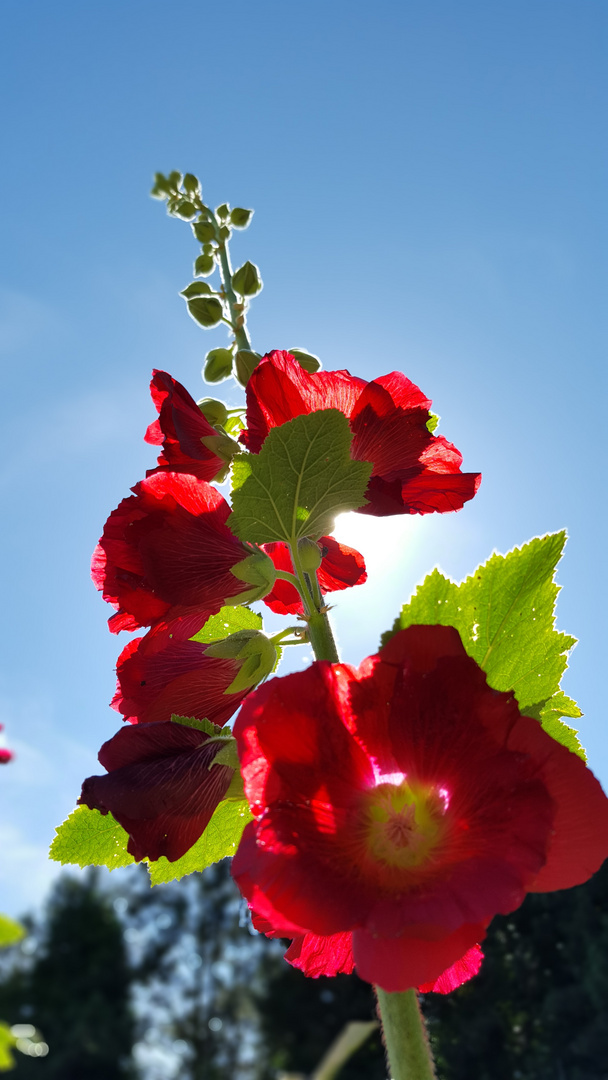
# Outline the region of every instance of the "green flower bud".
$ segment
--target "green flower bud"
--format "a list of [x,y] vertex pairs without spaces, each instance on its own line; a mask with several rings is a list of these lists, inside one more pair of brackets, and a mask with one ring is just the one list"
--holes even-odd
[[228,412],[225,405],[222,401],[208,397],[200,399],[197,403],[202,413],[211,425],[224,427],[228,421]]
[[164,174],[157,172],[155,175],[154,184],[150,193],[155,198],[163,199],[171,194],[171,187],[168,181]]
[[178,171],[172,171],[167,178],[170,189],[174,191],[178,190],[182,182],[182,174]]
[[205,447],[226,463],[230,464],[235,454],[240,453],[242,449],[238,443],[225,434],[220,433],[216,435],[202,437],[201,441]]
[[246,261],[232,276],[232,283],[234,290],[243,296],[252,296],[257,294],[262,288],[262,281],[260,276],[258,267],[249,261]]
[[298,554],[302,568],[307,574],[314,574],[321,565],[322,557],[322,551],[319,545],[313,540],[307,537],[303,537],[298,540]]
[[196,260],[194,264],[194,272],[195,276],[207,276],[211,274],[215,267],[215,261],[212,254],[201,254]]
[[221,321],[223,314],[223,309],[222,305],[218,299],[214,297],[201,297],[203,296],[188,300],[188,309],[189,313],[194,320],[205,328],[209,328],[216,325]]
[[228,218],[230,213],[229,206],[226,204],[222,204],[218,206],[215,212],[217,217],[221,220],[224,220]]
[[192,224],[192,229],[195,236],[198,241],[203,244],[210,242],[216,238],[216,233],[214,224],[207,220],[200,220],[200,219]]
[[186,220],[192,219],[197,213],[196,207],[188,200],[183,199],[178,202],[174,212],[179,216]]
[[224,225],[220,227],[219,232],[219,238],[222,243],[229,239],[231,235],[231,231],[229,227]]
[[186,173],[183,178],[182,185],[185,191],[189,194],[201,195],[201,186],[197,177],[190,173]]
[[210,383],[214,383],[222,381],[230,376],[232,372],[233,355],[232,350],[223,348],[218,348],[212,350],[207,353],[203,370],[203,376],[204,380]]
[[251,220],[254,211],[242,208],[234,208],[230,215],[230,223],[236,228],[243,229],[247,228]]
[[242,386],[246,386],[252,373],[255,369],[262,358],[260,353],[249,350],[238,350],[235,357],[235,366],[237,379]]
[[211,287],[206,282],[191,282],[180,294],[188,300],[197,296],[210,294],[212,291]]
[[309,373],[314,373],[320,369],[322,365],[319,359],[315,356],[300,349],[294,348],[287,350],[298,362],[303,369]]
[[237,596],[225,600],[226,605],[235,606],[245,603],[249,603],[262,598],[268,594],[274,586],[276,579],[276,569],[270,556],[258,549],[231,568],[231,573],[239,580],[253,586]]
[[277,661],[276,649],[268,637],[259,630],[241,630],[219,642],[207,646],[205,654],[214,657],[230,658],[242,660],[241,668],[230,685],[224,693],[234,693],[243,691],[255,685],[268,676],[273,670]]

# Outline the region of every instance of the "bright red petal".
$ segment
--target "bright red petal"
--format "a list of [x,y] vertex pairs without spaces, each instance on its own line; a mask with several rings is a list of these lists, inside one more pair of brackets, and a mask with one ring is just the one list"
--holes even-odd
[[354,969],[354,962],[352,946],[352,933],[347,932],[324,937],[307,934],[294,940],[285,954],[285,959],[309,977],[332,976],[339,974],[351,974]]
[[485,927],[481,925],[463,925],[456,932],[437,941],[419,940],[410,937],[396,938],[381,938],[359,930],[353,932],[353,951],[356,968],[359,976],[388,992],[400,992],[436,981],[449,968],[453,965],[470,949],[485,937]]
[[218,435],[216,431],[205,418],[195,401],[184,387],[166,372],[154,370],[150,388],[152,397],[160,417],[150,425],[144,440],[154,445],[163,445],[158,458],[158,468],[148,472],[148,476],[161,470],[188,473],[210,482],[224,466],[224,462],[204,445],[202,438]]
[[456,962],[433,981],[425,983],[417,987],[420,993],[434,992],[442,994],[447,994],[472,978],[479,972],[484,956],[480,946],[476,944],[471,948]]

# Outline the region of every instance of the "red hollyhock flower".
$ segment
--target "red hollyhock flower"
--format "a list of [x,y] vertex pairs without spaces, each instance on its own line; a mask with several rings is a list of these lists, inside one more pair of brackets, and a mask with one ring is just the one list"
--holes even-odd
[[247,385],[247,429],[239,437],[250,451],[257,453],[271,428],[284,423],[299,415],[336,407],[348,417],[354,437],[351,452],[354,459],[374,462],[366,495],[369,502],[357,512],[381,516],[458,510],[475,495],[481,479],[480,474],[460,473],[462,454],[444,438],[432,435],[427,428],[431,403],[414,384],[398,371],[369,382],[353,376],[347,370],[308,374],[288,352],[272,351],[257,366]]
[[230,571],[251,554],[251,550],[237,539],[225,523],[231,508],[215,488],[191,475],[183,473],[158,472],[132,487],[134,495],[124,499],[108,518],[92,561],[92,579],[105,598],[119,610],[108,622],[112,632],[137,629],[162,619],[173,606],[204,609],[209,616],[218,611],[225,601],[245,592],[247,585]]
[[[356,549],[340,544],[332,537],[321,537],[318,542],[323,554],[322,562],[317,573],[320,588],[323,593],[339,591],[352,586],[364,583],[367,579],[364,558]],[[293,614],[303,614],[303,606],[298,592],[290,582],[278,578],[271,592],[264,597],[264,601],[274,612],[282,615]],[[263,544],[263,549],[271,558],[277,569],[294,572],[288,545],[281,542]]]
[[482,940],[492,916],[517,909],[528,892],[561,889],[587,881],[608,854],[608,801],[585,763],[546,734],[538,722],[520,714],[513,695],[491,690],[480,667],[466,655],[456,629],[440,626],[414,626],[395,635],[379,654],[365,660],[359,669],[318,661],[308,671],[269,681],[246,699],[235,725],[247,796],[256,820],[247,826],[233,864],[233,874],[252,908],[278,935],[295,938],[292,955],[307,974],[349,969],[351,951],[359,976],[391,992],[457,979],[459,963],[465,975],[479,954],[469,952]]
[[150,388],[152,397],[159,414],[159,419],[150,424],[145,435],[145,441],[151,444],[163,446],[158,458],[158,468],[148,472],[148,476],[160,471],[186,472],[206,481],[212,481],[225,466],[224,461],[205,446],[202,440],[218,434],[205,417],[192,397],[182,385],[166,372],[154,370]]
[[79,802],[104,814],[110,812],[129,834],[128,852],[137,860],[147,857],[153,861],[163,856],[173,862],[187,852],[203,833],[214,811],[227,792],[234,770],[226,765],[211,765],[220,747],[206,732],[169,721],[124,728],[103,745],[99,753],[99,761],[108,771],[108,775],[88,777],[84,782]]
[[172,714],[209,720],[222,727],[238,708],[247,691],[231,694],[224,693],[240,669],[241,661],[205,656],[207,645],[188,640],[205,624],[206,616],[197,612],[163,620],[144,636],[128,643],[119,657],[117,667],[118,683],[112,706],[131,723],[146,723],[170,720]]

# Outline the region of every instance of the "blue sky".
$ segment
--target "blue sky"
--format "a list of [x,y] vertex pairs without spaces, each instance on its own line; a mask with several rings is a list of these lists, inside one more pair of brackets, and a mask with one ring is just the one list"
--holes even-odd
[[237,0],[223,9],[204,0],[181,10],[154,0],[89,4],[3,1],[0,44],[4,165],[0,173],[0,350],[5,408],[1,479],[5,526],[0,533],[4,609],[0,680],[0,719],[18,758],[0,776],[1,908],[15,913],[38,902],[56,869],[45,859],[54,826],[73,808],[82,777],[97,770],[96,750],[116,729],[119,717],[108,709],[119,643],[106,630],[107,611],[87,577],[90,554],[108,513],[153,462],[142,435],[153,415],[147,389],[151,367],[168,369],[198,397],[204,392],[199,373],[206,349],[225,343],[222,331],[202,332],[187,318],[178,291],[189,282],[196,249],[188,232],[147,195],[154,170],[187,169],[200,175],[208,201],[255,207],[253,225],[233,243],[235,260],[250,258],[260,265],[265,287],[250,316],[253,345],[260,351],[299,345],[319,354],[327,368],[344,367],[367,378],[400,368],[433,398],[444,434],[464,452],[464,468],[485,474],[479,496],[458,515],[340,525],[342,538],[361,547],[369,562],[370,584],[339,604],[335,613],[344,659],[354,663],[377,648],[378,638],[421,577],[436,564],[459,581],[495,549],[504,552],[530,537],[567,526],[571,535],[559,574],[558,627],[580,638],[563,685],[586,712],[580,728],[594,770],[608,784],[608,754],[601,675],[605,657],[604,468],[606,233],[606,53],[608,16],[604,0],[510,0],[509,4],[445,0],[286,3]]

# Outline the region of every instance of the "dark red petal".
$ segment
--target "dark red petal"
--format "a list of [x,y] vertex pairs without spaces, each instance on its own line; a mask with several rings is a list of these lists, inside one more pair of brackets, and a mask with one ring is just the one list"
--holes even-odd
[[203,444],[202,439],[217,434],[216,430],[210,425],[194,400],[185,388],[168,374],[162,371],[154,370],[151,385],[151,394],[159,414],[159,420],[150,424],[145,437],[146,441],[155,445],[162,444],[163,448],[158,459],[158,469],[150,470],[149,476],[161,469],[189,473],[207,481],[211,481],[224,466],[224,462]]
[[469,980],[477,974],[481,966],[484,956],[480,946],[476,944],[471,948],[456,962],[433,981],[425,983],[417,987],[418,991],[422,993],[436,992],[442,994],[447,994]]
[[108,771],[108,775],[90,777],[84,782],[80,802],[103,813],[110,812],[130,835],[128,850],[137,860],[147,857],[154,860],[164,856],[173,861],[181,857],[201,836],[218,804],[227,791],[233,772],[229,767],[221,765],[209,767],[217,752],[217,747],[205,733],[174,723],[168,722],[124,728],[102,746],[98,759]]
[[308,934],[297,938],[293,941],[285,954],[285,959],[309,977],[332,976],[343,973],[350,974],[354,971],[354,962],[352,946],[352,933],[346,932],[324,937]]
[[443,972],[454,964],[470,949],[485,937],[485,927],[481,925],[463,925],[455,932],[444,938],[435,941],[419,940],[410,937],[396,938],[382,938],[360,930],[353,931],[353,954],[358,975],[363,979],[379,986],[387,992],[401,992],[439,979]]

